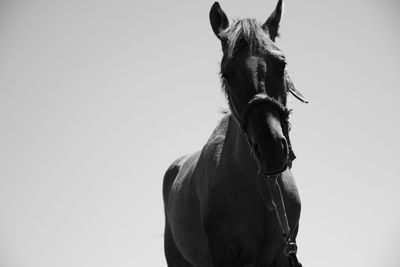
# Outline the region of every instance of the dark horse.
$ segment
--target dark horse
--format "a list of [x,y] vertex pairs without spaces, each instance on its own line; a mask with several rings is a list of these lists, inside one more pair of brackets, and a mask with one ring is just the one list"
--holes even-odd
[[[287,98],[289,92],[302,101],[306,102],[303,96],[295,89],[286,72],[284,55],[274,42],[277,35],[282,12],[282,1],[280,0],[275,10],[263,25],[252,19],[237,20],[230,25],[226,16],[218,3],[214,3],[210,11],[210,20],[212,28],[222,45],[223,55],[221,66],[221,73],[223,88],[229,102],[230,110],[221,120],[202,150],[179,158],[169,167],[164,177],[163,190],[165,213],[165,255],[169,267],[182,267],[189,266],[198,267],[289,266],[288,254],[284,252],[285,242],[282,223],[276,210],[275,202],[284,203],[286,222],[290,228],[288,234],[293,242],[296,238],[300,213],[300,197],[291,170],[292,162],[295,157],[292,150],[288,134],[289,128],[288,121],[289,111],[286,106]],[[277,186],[272,188],[267,186],[266,178],[272,179]]]

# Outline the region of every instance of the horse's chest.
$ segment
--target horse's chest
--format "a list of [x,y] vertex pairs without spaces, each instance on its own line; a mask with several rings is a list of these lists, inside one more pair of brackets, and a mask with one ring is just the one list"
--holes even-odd
[[234,265],[236,262],[245,263],[251,263],[262,258],[268,257],[272,258],[278,248],[279,240],[281,238],[278,223],[273,212],[267,210],[261,200],[252,194],[238,194],[223,192],[215,192],[215,196],[212,198],[206,218],[205,225],[211,252],[215,261],[225,262],[229,262]]

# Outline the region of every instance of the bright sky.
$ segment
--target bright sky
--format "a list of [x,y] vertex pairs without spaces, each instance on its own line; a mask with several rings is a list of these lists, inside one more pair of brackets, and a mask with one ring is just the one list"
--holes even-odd
[[[1,0],[0,8],[0,267],[47,267],[166,266],[163,253],[163,229],[164,219],[161,192],[162,177],[166,168],[178,156],[202,148],[221,115],[217,112],[226,105],[220,89],[218,67],[221,56],[220,45],[209,26],[208,13],[213,1],[174,0],[162,1],[82,0],[78,1],[22,0]],[[281,29],[282,37],[277,43],[286,54],[291,75],[297,87],[312,102],[305,106],[293,100],[292,142],[298,157],[293,169],[303,202],[298,255],[304,266],[333,266],[399,267],[400,226],[398,166],[399,154],[399,88],[398,84],[400,52],[399,19],[400,4],[395,0],[287,1]],[[220,2],[229,18],[252,17],[264,21],[276,5],[275,1],[225,1]]]

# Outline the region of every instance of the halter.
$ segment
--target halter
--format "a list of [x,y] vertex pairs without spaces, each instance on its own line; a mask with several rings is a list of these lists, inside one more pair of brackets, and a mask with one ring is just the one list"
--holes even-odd
[[281,122],[284,122],[285,125],[287,121],[290,113],[290,111],[280,103],[274,99],[265,94],[261,94],[254,95],[254,98],[249,101],[243,112],[241,119],[241,128],[244,133],[247,134],[247,126],[249,118],[249,116],[252,110],[255,106],[262,105],[266,105],[270,106],[275,110],[277,111],[281,119]]
[[249,117],[252,111],[256,106],[261,105],[266,105],[272,107],[278,114],[281,122],[282,130],[287,142],[289,151],[289,160],[293,161],[296,157],[293,151],[289,137],[290,126],[289,119],[289,115],[291,111],[286,107],[273,98],[264,93],[259,93],[254,96],[248,103],[240,116],[238,111],[234,107],[231,99],[230,94],[228,94],[229,102],[234,117],[238,122],[242,131],[246,137],[250,147],[252,147],[252,143],[248,135],[248,131],[247,129]]
[[[291,267],[303,267],[296,257],[297,251],[297,247],[296,242],[291,240],[290,230],[285,205],[280,187],[277,180],[279,174],[267,174],[258,166],[261,171],[266,177],[266,182],[271,198],[272,209],[275,210],[276,215],[280,228],[281,228],[285,244],[284,251],[285,255],[288,256],[289,262]],[[266,105],[271,107],[278,113],[282,127],[283,133],[287,141],[289,150],[289,160],[293,161],[295,158],[291,145],[288,132],[289,134],[290,127],[288,119],[289,119],[290,110],[277,101],[266,94],[261,93],[254,96],[248,103],[243,111],[241,117],[232,104],[231,96],[228,93],[229,103],[234,117],[238,122],[242,130],[245,135],[250,146],[252,149],[252,143],[248,135],[247,127],[250,114],[254,107],[261,105]],[[274,188],[278,195],[275,199]],[[278,172],[283,172],[284,170]]]

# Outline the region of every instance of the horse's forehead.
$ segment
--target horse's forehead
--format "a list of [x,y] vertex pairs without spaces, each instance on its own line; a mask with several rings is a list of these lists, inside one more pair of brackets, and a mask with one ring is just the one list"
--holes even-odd
[[272,59],[280,61],[285,61],[285,57],[284,54],[280,48],[272,41],[268,38],[266,38],[263,43],[261,49],[258,49],[254,51],[249,51],[247,62],[248,66],[255,66],[250,64],[253,63],[258,62],[258,64],[267,64],[268,60],[268,59]]
[[267,70],[267,63],[264,57],[256,55],[257,56],[252,55],[254,56],[250,56],[246,59],[245,66],[253,73],[253,77],[256,74],[261,75],[265,74]]
[[284,54],[276,44],[271,41],[270,41],[266,43],[265,48],[263,51],[263,57],[266,58],[270,58],[281,61],[285,61],[285,56]]
[[285,57],[282,51],[275,45],[270,47],[272,49],[270,49],[263,51],[259,51],[256,53],[249,53],[247,58],[245,58],[245,66],[250,69],[254,71],[260,71],[264,72],[267,70],[267,66],[270,61],[280,62],[285,63],[286,61]]

